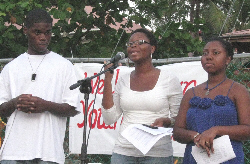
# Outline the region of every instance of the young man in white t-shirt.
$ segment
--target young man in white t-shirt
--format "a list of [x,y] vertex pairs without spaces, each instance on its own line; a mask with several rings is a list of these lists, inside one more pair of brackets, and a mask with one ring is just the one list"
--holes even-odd
[[3,69],[0,75],[0,117],[9,117],[6,129],[4,142],[1,148],[0,154],[1,164],[9,163],[13,164],[26,163],[59,163],[63,164],[65,160],[64,154],[63,143],[65,134],[67,117],[72,117],[79,113],[77,107],[79,95],[78,90],[70,90],[69,87],[77,81],[72,63],[58,54],[47,49],[51,39],[52,29],[52,18],[45,10],[39,9],[30,11],[27,15],[24,25],[24,33],[27,37],[28,41],[28,50],[6,65]]

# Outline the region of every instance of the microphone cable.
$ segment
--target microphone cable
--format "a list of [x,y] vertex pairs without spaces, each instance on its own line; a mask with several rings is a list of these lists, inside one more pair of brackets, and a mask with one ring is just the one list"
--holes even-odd
[[[100,76],[98,76],[99,78],[96,89],[95,94],[94,93],[95,97],[94,95],[93,106],[91,112],[91,119],[89,129],[88,135],[86,139],[87,139],[86,143],[86,147],[88,147],[88,142],[89,138],[93,123],[92,124],[93,116],[93,112],[96,100],[97,90],[98,92],[100,81]],[[104,67],[104,65],[103,65],[100,71],[101,73]],[[86,108],[85,110],[87,110]],[[86,126],[87,128],[87,125]]]

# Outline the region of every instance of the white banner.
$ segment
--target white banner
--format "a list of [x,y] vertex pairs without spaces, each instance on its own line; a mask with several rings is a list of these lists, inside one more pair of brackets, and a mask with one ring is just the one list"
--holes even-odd
[[[87,151],[88,154],[112,154],[112,150],[114,146],[117,135],[121,121],[121,118],[114,124],[107,126],[103,121],[101,111],[101,104],[103,92],[104,80],[104,75],[99,76],[91,80],[92,92],[89,96],[88,104],[87,127],[87,136],[88,140]],[[207,73],[203,69],[201,65],[200,61],[196,62],[188,62],[171,64],[157,67],[161,69],[166,69],[176,75],[179,79],[182,85],[183,93],[188,89],[197,85],[207,80]],[[81,101],[79,105],[81,109],[81,113],[74,117],[70,119],[69,134],[69,149],[71,154],[80,154],[83,141],[84,116],[85,106],[85,98],[84,94],[81,94]],[[101,71],[102,64],[90,63],[76,63],[75,66],[77,74],[78,80],[95,75]],[[119,77],[123,74],[134,69],[133,67],[131,68],[125,66],[121,66],[114,70],[113,87],[113,91]],[[185,146],[184,144],[180,144],[174,140],[173,142],[174,156],[183,157]],[[98,90],[97,88],[99,79],[100,81]]]

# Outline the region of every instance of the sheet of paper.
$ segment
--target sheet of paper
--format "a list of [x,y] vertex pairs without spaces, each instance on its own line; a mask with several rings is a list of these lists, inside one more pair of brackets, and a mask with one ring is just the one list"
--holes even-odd
[[171,128],[167,128],[159,127],[158,129],[154,129],[144,126],[140,124],[133,124],[129,126],[120,134],[124,137],[130,142],[138,149],[144,154],[146,154],[153,146],[159,139],[167,135],[171,135],[173,129]]
[[229,160],[236,157],[235,153],[234,152],[228,135],[224,135],[214,140],[213,145],[214,149],[214,153],[211,153],[209,158],[205,150],[196,146],[193,146],[192,149],[192,154],[197,163],[198,164],[218,164]]

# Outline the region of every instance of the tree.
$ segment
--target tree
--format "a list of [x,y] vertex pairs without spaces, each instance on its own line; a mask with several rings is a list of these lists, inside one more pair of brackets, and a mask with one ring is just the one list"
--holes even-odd
[[[155,35],[159,38],[158,54],[157,58],[161,58],[180,57],[187,56],[188,53],[191,52],[198,55],[202,50],[203,45],[199,38],[200,37],[193,37],[192,34],[197,33],[203,28],[202,26],[193,24],[193,23],[187,20],[189,14],[190,8],[189,4],[184,1],[180,0],[157,0],[153,1],[144,1],[148,3],[141,3],[141,1],[135,1],[138,11],[133,11],[134,13],[130,12],[135,16],[139,15],[151,23],[147,24],[155,31]],[[197,19],[196,22],[203,21]]]
[[222,0],[224,1],[218,0],[189,0],[190,6],[191,4],[190,17],[190,22],[193,22],[198,19],[202,19],[204,20],[204,24],[208,29],[206,35],[206,37],[210,37],[211,35],[215,35],[219,36],[224,33],[231,32],[234,30],[240,30],[245,29],[250,27],[249,17],[250,15],[248,11],[250,10],[250,0],[232,0],[234,1],[228,0]]
[[[24,18],[27,12],[35,8],[40,8],[47,9],[54,18],[58,20],[53,27],[53,35],[49,49],[58,53],[66,57],[80,57],[84,58],[91,57],[109,57],[117,51],[126,51],[125,43],[130,35],[122,30],[126,27],[132,27],[133,23],[139,24],[142,27],[150,27],[158,38],[159,46],[157,58],[179,57],[186,56],[189,51],[199,55],[203,47],[203,43],[200,39],[201,37],[199,32],[202,31],[203,38],[213,35],[219,35],[221,28],[223,33],[232,31],[232,28],[239,29],[249,28],[249,18],[250,0],[229,1],[229,0],[167,0],[130,0],[135,3],[135,7],[130,7],[128,0],[113,0],[109,1],[97,0],[84,0],[80,2],[76,0],[50,0],[46,1],[40,0],[2,0],[0,7],[0,33],[2,37],[0,39],[0,49],[1,57],[15,57],[27,50],[27,41],[22,31]],[[109,26],[124,21],[125,18],[128,24],[124,24],[117,30]],[[85,10],[86,5],[92,7],[92,11],[88,14]],[[224,26],[224,21],[228,19]]]
[[[159,5],[156,7],[160,7],[161,15],[165,20],[160,19],[163,23],[155,21],[157,29],[161,38],[162,38],[163,42],[168,44],[160,46],[168,49],[166,54],[162,54],[162,57],[167,56],[171,57],[179,55],[179,56],[183,56],[189,52],[193,52],[195,55],[199,55],[201,53],[204,43],[200,39],[205,40],[212,36],[219,36],[224,33],[231,32],[235,29],[236,30],[240,30],[245,29],[250,27],[249,18],[250,0],[228,1],[230,0],[192,0],[182,1],[174,0],[170,0],[164,5]],[[152,13],[147,15],[152,15],[151,20],[159,19]],[[168,25],[164,25],[164,21],[168,23]],[[163,35],[160,34],[164,31],[165,31]],[[165,53],[166,51],[160,51]]]
[[[114,48],[122,33],[122,29],[118,30],[118,31],[108,26],[117,22],[121,22],[126,15],[121,13],[129,7],[128,1],[114,1],[86,0],[81,2],[74,0],[48,0],[50,1],[34,0],[30,1],[24,0],[20,1],[14,0],[7,1],[7,0],[0,5],[0,19],[1,23],[0,27],[2,36],[0,40],[1,45],[0,50],[3,57],[15,57],[21,53],[25,52],[27,49],[27,41],[22,32],[24,18],[27,12],[35,8],[40,8],[47,9],[54,18],[59,20],[53,27],[53,35],[50,46],[50,49],[66,57],[71,57],[73,53],[75,57],[106,57],[112,53]],[[86,6],[92,6],[92,12],[88,14],[84,10]],[[120,43],[125,45],[126,33],[121,39]],[[119,46],[117,50],[125,47],[123,46]],[[100,29],[95,31],[90,31],[96,28]],[[87,41],[87,43],[83,44],[83,40]]]

